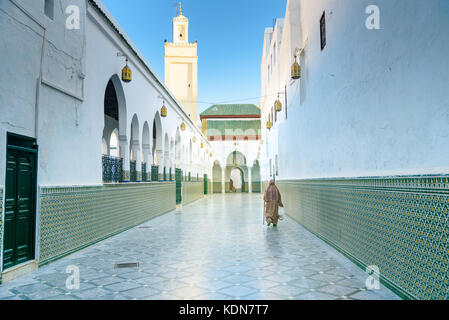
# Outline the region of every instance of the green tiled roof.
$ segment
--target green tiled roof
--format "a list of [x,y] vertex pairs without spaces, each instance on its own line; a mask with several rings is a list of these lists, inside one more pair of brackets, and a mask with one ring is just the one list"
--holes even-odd
[[199,115],[204,116],[228,115],[260,115],[261,111],[256,105],[250,104],[227,104],[223,105],[213,105],[202,113]]
[[248,121],[240,120],[208,120],[207,123],[207,135],[260,135],[261,127],[261,120],[252,120]]

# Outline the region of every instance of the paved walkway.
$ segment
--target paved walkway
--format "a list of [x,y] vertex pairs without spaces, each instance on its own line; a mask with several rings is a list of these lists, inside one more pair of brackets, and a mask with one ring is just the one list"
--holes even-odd
[[[346,258],[286,216],[276,229],[262,224],[262,195],[214,195],[150,221],[143,225],[106,240],[40,269],[33,273],[6,284],[0,285],[0,299],[157,299],[161,300],[174,299],[260,299],[264,300],[295,299],[399,299],[382,285],[381,290],[370,291],[365,289],[366,274]],[[66,289],[66,268],[72,265],[79,267],[81,283],[79,291]],[[138,268],[115,269],[115,263],[140,263]]]

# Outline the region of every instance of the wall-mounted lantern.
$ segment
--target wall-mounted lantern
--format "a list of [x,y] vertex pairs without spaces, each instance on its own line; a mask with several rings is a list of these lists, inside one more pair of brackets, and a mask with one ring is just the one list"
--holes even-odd
[[201,142],[201,148],[204,148],[204,144],[205,143]]
[[126,58],[126,64],[124,68],[122,70],[122,81],[126,83],[127,83],[131,82],[132,78],[132,74],[131,70],[128,66],[128,57],[124,54],[118,51],[117,56],[121,56]]
[[180,128],[181,126],[181,130],[184,131],[186,130],[186,126],[184,122],[182,122]]
[[272,127],[272,124],[270,120],[268,120],[266,126],[269,131]]
[[197,141],[197,139],[195,135],[192,140],[195,144]]
[[291,67],[291,78],[295,80],[298,79],[300,79],[301,75],[301,67],[299,63],[297,61],[297,57],[295,54],[295,60],[292,66]]
[[165,117],[163,118],[167,117],[167,109],[165,105],[165,101],[164,100],[163,105],[161,109],[161,117]]
[[275,111],[278,112],[282,111],[282,104],[280,100],[279,99],[279,93],[278,96],[277,100],[276,100],[274,105],[275,107]]

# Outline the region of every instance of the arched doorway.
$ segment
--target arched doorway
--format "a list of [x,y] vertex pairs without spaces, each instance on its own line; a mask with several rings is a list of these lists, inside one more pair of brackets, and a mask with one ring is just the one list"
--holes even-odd
[[234,171],[235,178],[238,173],[234,170],[238,170],[240,173],[241,188],[237,189],[236,187],[236,191],[242,192],[244,193],[249,191],[248,182],[248,169],[245,155],[238,151],[232,151],[228,156],[226,161],[225,176],[225,192],[232,192],[231,189],[232,185],[235,184],[235,180],[231,184],[231,176]]
[[244,174],[241,168],[236,167],[231,170],[230,179],[230,187],[229,185],[230,192],[246,192],[245,187],[244,178]]
[[132,182],[141,181],[141,153],[140,146],[139,121],[136,113],[133,117],[131,125],[130,149],[130,181]]
[[106,86],[104,100],[104,125],[102,141],[103,141],[102,151],[103,182],[107,183],[125,181],[129,181],[129,165],[128,142],[126,138],[127,134],[127,115],[125,98],[123,88],[119,77],[115,75],[111,77]]
[[152,149],[153,163],[152,169],[151,171],[152,181],[160,181],[162,178],[161,169],[163,165],[163,145],[162,126],[161,119],[158,111],[156,114],[153,123],[152,141],[153,145]]
[[147,121],[146,120],[143,127],[142,138],[142,181],[150,181],[152,158],[150,147],[150,132],[149,125]]

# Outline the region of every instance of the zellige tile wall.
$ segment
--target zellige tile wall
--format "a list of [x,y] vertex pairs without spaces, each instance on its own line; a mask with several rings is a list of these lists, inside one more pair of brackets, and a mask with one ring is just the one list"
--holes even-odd
[[175,183],[171,182],[164,183],[149,183],[110,185],[90,187],[56,187],[40,189],[40,265],[45,264],[106,238],[140,224],[152,218],[170,211],[176,208],[175,191]]
[[381,279],[394,290],[405,298],[418,299],[449,299],[449,248],[448,244],[449,234],[449,176],[429,177],[403,177],[344,179],[336,179],[281,181],[277,183],[281,191],[286,213],[315,234],[344,253],[363,268],[374,265],[380,269]]

